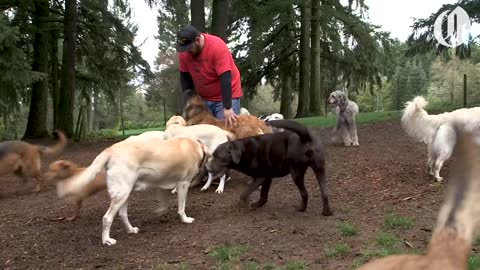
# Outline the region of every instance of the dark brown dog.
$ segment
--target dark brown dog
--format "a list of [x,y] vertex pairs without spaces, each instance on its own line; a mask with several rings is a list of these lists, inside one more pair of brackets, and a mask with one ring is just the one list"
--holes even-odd
[[7,141],[0,143],[0,176],[6,175],[12,173],[23,178],[24,182],[29,178],[34,178],[36,182],[35,192],[39,192],[42,188],[44,183],[41,174],[41,156],[45,154],[52,155],[57,155],[61,153],[66,145],[67,140],[64,134],[60,131],[56,131],[55,133],[58,138],[58,143],[52,146],[39,146],[28,143],[24,141]]
[[76,181],[73,177],[84,171],[87,167],[79,167],[76,163],[66,160],[59,160],[49,164],[48,170],[45,174],[45,177],[48,182],[56,183],[58,196],[75,204],[75,208],[74,215],[65,219],[68,221],[74,221],[79,215],[79,213],[83,200],[97,193],[98,192],[106,189],[106,173],[104,169],[96,175],[95,179],[81,188],[72,188],[72,181]]
[[207,169],[212,173],[214,178],[220,177],[229,169],[234,169],[254,178],[254,182],[240,196],[241,202],[245,206],[251,193],[261,186],[261,192],[260,199],[251,205],[256,208],[263,206],[267,201],[269,189],[273,178],[278,177],[283,177],[290,174],[299,190],[302,198],[302,205],[296,210],[301,211],[306,211],[308,200],[308,193],[304,184],[304,176],[308,167],[312,168],[316,176],[321,191],[323,206],[322,214],[326,216],[332,215],[328,199],[325,172],[325,154],[321,142],[312,136],[306,127],[296,122],[287,120],[274,120],[267,123],[272,126],[285,129],[284,132],[256,136],[227,142],[217,147],[207,165]]
[[186,100],[186,105],[184,109],[183,116],[188,125],[205,124],[209,124],[217,126],[234,134],[236,139],[239,139],[262,134],[272,133],[272,129],[261,120],[254,116],[248,115],[238,115],[237,125],[231,127],[227,127],[224,121],[215,118],[203,101],[197,94],[190,90],[187,90],[184,97]]

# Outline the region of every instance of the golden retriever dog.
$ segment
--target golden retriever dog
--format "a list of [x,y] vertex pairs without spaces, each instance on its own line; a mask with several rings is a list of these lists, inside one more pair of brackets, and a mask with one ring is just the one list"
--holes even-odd
[[116,240],[110,237],[111,224],[118,212],[127,233],[138,234],[139,227],[133,227],[129,221],[127,211],[129,197],[132,190],[137,191],[156,187],[159,191],[160,206],[157,212],[164,213],[168,208],[168,191],[176,187],[178,196],[178,214],[182,222],[191,223],[195,220],[185,214],[185,207],[188,189],[194,177],[210,158],[208,148],[200,141],[187,138],[157,139],[145,138],[147,139],[125,140],[117,143],[103,150],[84,171],[73,177],[71,186],[72,190],[78,190],[95,180],[96,176],[104,170],[106,171],[106,177],[107,189],[111,200],[110,205],[102,220],[102,243],[109,246],[116,244]]
[[214,116],[210,111],[200,96],[191,92],[185,94],[189,97],[186,104],[183,115],[184,119],[187,121],[187,125],[207,124],[214,125],[231,132],[235,135],[235,139],[239,139],[252,136],[270,133],[272,133],[272,129],[263,121],[252,115],[239,115],[237,121],[237,125],[231,127],[226,125],[225,121],[217,119]]
[[41,171],[41,155],[58,155],[63,151],[67,143],[67,139],[62,131],[56,131],[55,134],[58,138],[58,142],[52,146],[43,146],[35,145],[22,141],[17,140],[15,141],[7,141],[0,143],[0,176],[8,175],[12,173],[22,178],[25,183],[28,178],[34,178],[36,182],[35,192],[39,192],[43,187],[44,183]]
[[457,137],[454,151],[455,161],[451,177],[448,182],[448,187],[445,200],[440,210],[435,228],[426,255],[394,255],[372,261],[357,269],[362,270],[464,270],[468,269],[468,258],[472,248],[472,243],[475,239],[480,217],[480,147],[472,133],[464,131],[461,124],[455,127]]
[[73,221],[78,217],[82,203],[82,201],[98,192],[106,189],[106,173],[104,169],[100,171],[91,182],[81,188],[75,187],[75,183],[71,183],[76,179],[73,177],[85,171],[86,167],[81,167],[69,160],[59,160],[49,164],[48,170],[45,174],[45,181],[55,183],[57,188],[57,194],[59,198],[64,199],[75,205],[74,215],[65,219],[67,221]]

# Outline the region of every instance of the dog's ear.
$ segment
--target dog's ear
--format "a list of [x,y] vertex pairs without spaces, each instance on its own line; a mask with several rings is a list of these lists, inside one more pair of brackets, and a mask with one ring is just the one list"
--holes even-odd
[[341,93],[340,97],[343,104],[345,104],[347,101],[347,97],[345,93]]
[[235,142],[231,142],[229,146],[229,150],[231,155],[232,160],[235,164],[239,164],[241,159],[242,151],[242,147]]

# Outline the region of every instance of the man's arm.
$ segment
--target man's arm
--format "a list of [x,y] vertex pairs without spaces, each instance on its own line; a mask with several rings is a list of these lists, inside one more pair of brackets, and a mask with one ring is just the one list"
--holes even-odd
[[228,109],[232,108],[232,96],[231,77],[231,73],[230,71],[226,71],[220,75],[221,88],[222,94],[222,99],[224,109]]
[[180,83],[181,81],[182,92],[184,92],[189,89],[193,90],[194,88],[193,80],[190,73],[188,72],[180,72]]

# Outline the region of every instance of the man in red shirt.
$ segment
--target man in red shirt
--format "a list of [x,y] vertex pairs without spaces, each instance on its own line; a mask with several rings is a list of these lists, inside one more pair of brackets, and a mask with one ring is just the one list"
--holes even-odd
[[216,36],[200,32],[189,24],[177,33],[177,45],[176,49],[179,54],[179,63],[180,79],[183,92],[194,89],[197,93],[205,102],[207,106],[215,117],[219,119],[224,119],[227,125],[236,125],[237,117],[240,113],[240,98],[243,94],[241,86],[240,72],[234,62],[233,57],[225,42],[220,38]]

